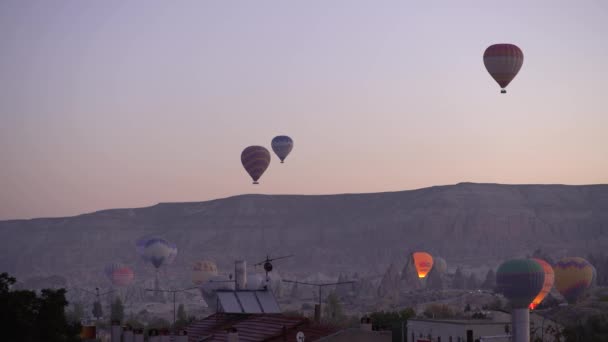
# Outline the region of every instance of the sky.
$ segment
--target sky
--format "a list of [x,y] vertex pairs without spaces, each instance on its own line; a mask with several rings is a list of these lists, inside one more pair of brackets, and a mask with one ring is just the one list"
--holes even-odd
[[[143,207],[162,202],[200,201],[250,193],[279,194],[324,194],[395,191],[462,182],[591,184],[608,183],[608,120],[606,80],[608,76],[608,5],[603,1],[446,1],[210,1],[43,1],[5,0],[0,3],[0,220],[74,215],[103,209]],[[484,48],[495,43],[515,43],[525,52],[522,70],[503,95],[482,64]],[[272,137],[284,134],[291,136],[296,144],[284,165],[274,155],[269,168],[255,187],[240,164],[240,153],[249,144],[269,147]]]

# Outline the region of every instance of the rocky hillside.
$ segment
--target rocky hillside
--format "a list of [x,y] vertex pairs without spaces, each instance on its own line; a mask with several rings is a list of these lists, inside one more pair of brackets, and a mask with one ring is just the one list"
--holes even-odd
[[130,264],[139,272],[151,272],[137,256],[134,245],[136,239],[144,235],[157,234],[176,243],[179,253],[170,272],[176,277],[185,277],[192,261],[201,258],[214,258],[222,268],[228,269],[231,261],[243,257],[251,263],[261,260],[266,255],[293,254],[297,256],[277,263],[276,267],[283,271],[306,272],[382,274],[392,261],[403,259],[414,249],[422,249],[445,258],[451,271],[456,264],[493,267],[505,258],[526,255],[538,248],[556,257],[567,255],[586,255],[590,252],[604,250],[608,244],[608,185],[571,186],[555,185],[507,185],[462,183],[457,185],[432,187],[417,190],[386,193],[310,196],[288,195],[247,195],[196,203],[165,203],[146,208],[106,210],[74,217],[8,221],[0,222],[0,270],[21,276],[57,274],[68,277],[101,277],[103,266],[111,261],[120,261]]

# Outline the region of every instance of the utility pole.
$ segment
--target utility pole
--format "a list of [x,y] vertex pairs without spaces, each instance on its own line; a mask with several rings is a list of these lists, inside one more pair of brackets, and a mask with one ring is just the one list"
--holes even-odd
[[[75,288],[77,289],[87,293],[95,296],[97,298],[96,299],[95,303],[99,303],[100,306],[101,304],[101,296],[102,296],[115,292],[115,290],[111,290],[101,293],[99,287],[95,287],[95,292],[85,289],[81,288]],[[94,317],[97,319],[99,319],[99,317]]]
[[178,289],[169,290],[163,289],[145,289],[146,291],[151,292],[165,292],[172,293],[173,295],[173,307],[174,305],[173,312],[173,330],[175,330],[176,316],[176,293],[183,292],[195,289],[198,289],[198,287],[190,287],[192,288]]

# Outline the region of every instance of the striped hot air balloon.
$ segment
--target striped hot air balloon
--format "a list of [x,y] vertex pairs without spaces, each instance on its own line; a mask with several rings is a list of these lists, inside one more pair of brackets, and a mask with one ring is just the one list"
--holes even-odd
[[243,166],[253,180],[253,184],[259,184],[258,181],[259,179],[269,166],[271,157],[269,151],[265,148],[261,146],[249,146],[242,151],[241,157],[241,161]]
[[494,79],[501,87],[501,93],[506,93],[506,87],[516,76],[522,67],[524,58],[523,53],[520,48],[512,44],[497,44],[489,46],[485,51],[483,58],[484,64],[487,70]]
[[120,263],[113,263],[106,266],[104,272],[113,285],[118,287],[129,286],[133,282],[134,278],[134,274],[133,270],[129,267]]
[[554,284],[555,278],[554,270],[550,264],[545,261],[541,259],[534,258],[534,260],[540,264],[543,268],[545,275],[543,287],[541,291],[534,299],[530,305],[529,308],[533,310],[541,303],[551,290]]
[[536,296],[540,293],[543,288],[545,276],[545,272],[542,266],[534,260],[530,259],[512,259],[501,264],[497,271],[496,278],[498,290],[511,302],[512,307],[517,309],[522,308],[528,308]]
[[283,136],[277,136],[272,139],[271,146],[276,155],[278,156],[282,164],[293,148],[293,140],[288,136],[281,135]]
[[580,257],[567,257],[558,261],[554,266],[555,276],[555,287],[564,297],[569,303],[575,303],[586,291],[591,285],[593,277],[593,267],[588,261]]
[[414,262],[415,267],[419,278],[425,278],[431,270],[433,266],[433,257],[429,253],[423,252],[414,252],[412,255]]

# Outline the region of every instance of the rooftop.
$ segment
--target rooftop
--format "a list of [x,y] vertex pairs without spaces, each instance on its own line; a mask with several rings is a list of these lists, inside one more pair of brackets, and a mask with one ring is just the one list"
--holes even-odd
[[227,341],[227,329],[234,328],[238,331],[240,342],[277,341],[283,341],[286,335],[287,341],[296,341],[296,335],[300,330],[306,335],[306,341],[314,341],[322,337],[335,333],[337,329],[327,326],[316,324],[304,317],[287,316],[282,314],[245,314],[217,313],[195,322],[187,327],[189,342],[210,341]]

